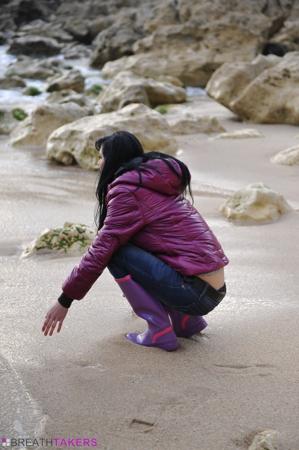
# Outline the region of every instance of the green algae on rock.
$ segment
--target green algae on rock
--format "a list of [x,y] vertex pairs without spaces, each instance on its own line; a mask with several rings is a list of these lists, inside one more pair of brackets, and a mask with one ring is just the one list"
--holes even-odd
[[46,229],[33,241],[29,245],[25,247],[20,258],[24,258],[35,255],[47,254],[70,255],[80,255],[88,248],[95,236],[94,230],[86,225],[78,223],[65,222],[63,226],[51,229]]

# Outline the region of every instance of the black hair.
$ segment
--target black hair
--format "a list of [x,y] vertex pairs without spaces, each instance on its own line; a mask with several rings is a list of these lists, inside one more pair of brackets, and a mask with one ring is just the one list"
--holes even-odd
[[[132,170],[137,170],[139,175],[139,184],[137,190],[142,184],[142,177],[141,173],[143,163],[151,159],[162,159],[175,174],[181,178],[181,191],[183,195],[187,195],[187,187],[193,203],[194,202],[190,185],[191,179],[191,175],[187,166],[181,161],[175,157],[162,152],[154,151],[145,153],[141,143],[136,136],[127,131],[117,131],[117,132],[99,139],[95,143],[95,147],[99,152],[102,148],[102,152],[104,159],[104,163],[100,172],[96,190],[96,196],[98,200],[97,210],[95,216],[95,221],[98,231],[102,228],[107,212],[105,199],[107,194],[107,186],[116,178],[127,171]],[[180,166],[182,173],[180,175],[168,159],[174,159]],[[154,169],[160,173],[158,169]]]

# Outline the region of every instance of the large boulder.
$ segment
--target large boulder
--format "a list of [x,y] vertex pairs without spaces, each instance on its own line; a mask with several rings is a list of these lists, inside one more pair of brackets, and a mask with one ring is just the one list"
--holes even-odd
[[49,135],[55,130],[65,124],[75,121],[92,113],[90,109],[78,106],[76,103],[56,104],[46,104],[37,106],[24,121],[21,122],[12,132],[10,138],[11,144],[18,146],[45,146]]
[[[238,87],[235,93],[234,86],[237,82],[235,74],[235,63],[227,68],[226,77],[222,69],[214,74],[207,87],[209,95],[222,103],[243,119],[259,123],[285,123],[299,125],[299,105],[298,101],[299,93],[299,52],[290,52],[278,61],[276,60],[272,66],[263,70],[251,81],[247,84],[243,83],[241,91]],[[247,63],[243,68],[245,73],[248,69]]]
[[127,71],[119,73],[107,87],[102,92],[99,96],[98,99],[102,106],[102,112],[108,112],[113,111],[121,108],[131,103],[143,103],[149,106],[154,107],[160,104],[179,103],[186,101],[186,93],[184,89],[173,84],[165,82],[160,82],[150,78],[139,77]]
[[19,55],[19,54],[37,57],[46,56],[52,56],[60,53],[62,46],[54,39],[41,36],[31,35],[26,35],[12,40],[7,52],[14,54]]
[[80,71],[76,70],[70,70],[61,75],[58,75],[53,78],[49,80],[49,83],[46,91],[51,92],[65,90],[69,89],[80,93],[84,91],[85,80]]
[[213,73],[221,64],[212,59],[208,50],[199,53],[187,48],[181,52],[173,52],[166,55],[162,55],[157,52],[153,53],[142,53],[125,57],[106,63],[103,68],[102,73],[105,78],[114,78],[119,72],[127,70],[132,72],[139,76],[157,79],[162,75],[175,77],[182,81],[183,85],[198,86],[204,87]]
[[240,225],[245,224],[258,224],[269,223],[277,220],[282,215],[292,210],[292,208],[286,201],[282,195],[277,193],[262,182],[251,184],[242,189],[236,192],[220,206],[219,210],[227,219]]
[[249,84],[252,81],[265,70],[272,67],[280,62],[280,58],[274,55],[268,56],[259,55],[251,62],[245,62],[225,63],[212,75],[206,87],[206,90],[209,95],[218,102],[229,108],[231,102],[237,98]]
[[131,104],[116,112],[101,114],[90,117],[86,117],[57,129],[50,135],[47,145],[47,155],[49,159],[68,165],[76,163],[84,169],[97,170],[99,155],[95,148],[95,141],[101,137],[120,130],[128,130],[137,136],[140,140],[146,152],[156,150],[168,153],[175,153],[177,149],[177,142],[173,137],[166,120],[162,115],[142,104]]

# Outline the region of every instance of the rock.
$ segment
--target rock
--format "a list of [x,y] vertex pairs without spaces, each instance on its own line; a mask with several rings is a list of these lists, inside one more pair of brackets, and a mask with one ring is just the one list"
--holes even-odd
[[4,45],[6,42],[6,37],[4,33],[0,32],[0,45]]
[[131,103],[142,103],[154,107],[160,104],[177,103],[186,102],[186,93],[184,89],[169,83],[157,81],[153,79],[140,77],[128,72],[120,72],[113,80],[101,93],[98,98],[99,102],[101,103],[103,112],[110,112],[121,108]]
[[284,25],[277,34],[274,35],[272,39],[276,44],[285,46],[288,51],[299,51],[299,19],[295,20],[288,20],[284,22]]
[[290,165],[288,166],[294,165],[298,165],[299,163],[299,145],[298,145],[291,147],[284,150],[276,154],[275,156],[271,158],[271,162],[276,163],[274,164]]
[[134,27],[134,17],[126,16],[121,16],[121,18],[114,23],[108,28],[99,33],[93,43],[95,45],[95,49],[91,57],[91,65],[94,67],[102,67],[105,63],[119,58],[125,55],[129,55],[133,54],[133,44],[141,37],[141,33]]
[[62,73],[61,62],[55,59],[50,58],[47,60],[36,60],[26,57],[22,57],[22,59],[16,62],[9,65],[6,71],[5,75],[6,77],[17,76],[21,78],[29,78],[33,79],[44,80],[55,75]]
[[113,16],[99,16],[90,20],[88,26],[89,32],[92,38],[95,39],[97,35],[106,29],[110,27],[113,23]]
[[220,103],[229,108],[232,101],[233,101],[238,97],[251,81],[252,81],[262,72],[280,62],[280,58],[275,56],[267,56],[260,55],[251,62],[239,62],[223,64],[211,77],[206,87],[208,95]]
[[50,94],[47,98],[47,103],[53,104],[60,104],[75,103],[81,107],[86,107],[89,111],[89,115],[95,113],[100,113],[101,109],[97,101],[83,94],[78,93],[72,90],[63,90],[61,91],[55,91]]
[[32,241],[29,245],[24,247],[20,258],[26,258],[30,256],[48,254],[74,256],[83,254],[91,244],[95,236],[95,231],[90,227],[83,224],[75,223],[65,222],[63,226],[51,229],[47,228],[41,233],[39,237]]
[[25,36],[13,39],[8,49],[8,53],[17,54],[39,57],[44,56],[51,56],[60,53],[61,47],[55,39],[40,36],[30,35]]
[[222,204],[219,210],[226,218],[240,225],[245,224],[261,224],[275,221],[282,215],[292,210],[291,206],[286,201],[281,194],[275,192],[262,182],[247,185],[245,188],[238,191],[231,197]]
[[59,75],[49,80],[49,84],[46,91],[51,92],[65,90],[69,89],[80,93],[84,91],[85,82],[84,78],[78,70],[71,70],[61,75]]
[[174,85],[179,87],[183,87],[184,86],[181,80],[176,77],[169,75],[161,75],[156,78],[157,82],[158,81],[170,83]]
[[84,58],[89,59],[91,55],[92,51],[90,47],[87,46],[82,44],[70,43],[71,44],[66,44],[63,48],[61,52],[63,55],[65,59],[75,59]]
[[265,137],[262,133],[255,129],[245,129],[241,130],[237,130],[232,132],[225,132],[220,134],[215,137],[215,139],[229,139],[256,138]]
[[47,22],[41,19],[37,19],[21,26],[18,30],[18,37],[24,36],[25,37],[28,35],[42,36],[42,37],[55,39],[59,43],[65,44],[68,43],[73,42],[73,36],[63,29],[62,23],[52,22]]
[[16,76],[12,76],[10,77],[1,77],[0,80],[0,89],[8,89],[20,87],[25,87],[26,85],[26,84],[20,77]]
[[52,132],[63,125],[77,120],[90,114],[90,110],[81,107],[74,103],[69,103],[58,105],[50,104],[38,105],[30,114],[28,118],[26,119],[15,128],[11,134],[10,139],[11,144],[17,146],[42,146],[46,145],[47,139]]
[[[271,67],[265,69],[247,84],[243,82],[242,89],[238,88],[236,93],[226,87],[235,86],[238,80],[234,76],[234,65],[231,66],[232,72],[228,68],[226,77],[223,73],[215,73],[208,86],[208,92],[211,97],[218,99],[236,114],[243,119],[252,121],[258,123],[283,123],[299,125],[299,105],[297,99],[299,95],[299,52],[289,52]],[[244,66],[244,71],[248,70],[248,66]]]
[[179,79],[184,85],[204,87],[208,81],[213,72],[219,67],[220,63],[216,63],[210,60],[208,52],[197,53],[192,50],[187,48],[185,51],[173,53],[166,55],[161,55],[158,53],[143,53],[121,58],[117,60],[106,63],[102,70],[102,75],[106,78],[112,78],[122,71],[128,70],[140,76],[157,79],[162,76],[173,76]]
[[218,132],[225,131],[224,127],[220,123],[217,118],[208,116],[197,117],[191,114],[186,114],[180,117],[169,118],[167,114],[166,118],[170,127],[174,134],[181,134],[179,135],[188,134],[204,133],[208,134]]
[[86,117],[56,130],[50,135],[47,145],[47,154],[48,158],[62,163],[66,165],[72,164],[75,161],[81,168],[92,170],[97,170],[99,155],[95,148],[94,144],[97,139],[101,137],[119,130],[128,130],[137,136],[143,144],[145,151],[151,151],[155,150],[174,154],[177,150],[177,144],[172,135],[166,120],[157,112],[141,104],[131,104],[116,112],[101,114],[90,117]]
[[269,429],[258,433],[254,438],[253,441],[248,450],[282,450],[280,437],[280,433],[279,433],[275,430],[273,430]]
[[18,126],[20,122],[15,118],[13,113],[12,108],[7,107],[3,108],[3,106],[0,110],[0,135],[8,135],[14,128]]
[[67,21],[65,25],[65,30],[71,35],[79,42],[87,45],[91,44],[92,40],[92,37],[89,30],[88,22],[86,21],[82,21],[82,18],[76,18],[70,17]]

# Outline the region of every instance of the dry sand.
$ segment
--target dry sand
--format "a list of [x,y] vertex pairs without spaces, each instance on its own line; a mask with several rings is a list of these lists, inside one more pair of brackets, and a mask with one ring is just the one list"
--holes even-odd
[[[72,305],[60,334],[45,337],[41,331],[44,316],[59,294],[62,283],[79,259],[75,257],[19,260],[22,245],[32,241],[44,228],[59,226],[65,221],[76,221],[92,225],[95,202],[94,191],[96,176],[75,167],[59,167],[48,162],[41,151],[28,152],[9,148],[5,140],[0,142],[1,236],[0,240],[1,338],[1,432],[7,436],[74,437],[96,437],[100,450],[225,450],[246,449],[254,433],[271,427],[281,432],[285,450],[299,450],[299,399],[298,322],[299,210],[298,167],[275,166],[270,161],[270,157],[279,151],[296,143],[297,127],[243,124],[232,119],[232,115],[212,102],[202,99],[204,108],[218,114],[229,131],[242,128],[256,128],[264,134],[264,139],[213,140],[204,135],[182,136],[178,138],[183,153],[179,157],[189,165],[192,173],[195,205],[215,232],[230,260],[226,270],[227,295],[222,304],[207,317],[209,325],[202,336],[197,336],[190,340],[181,339],[179,351],[168,353],[158,349],[135,346],[124,338],[125,332],[144,329],[144,321],[132,316],[130,309],[107,269],[83,300]],[[274,224],[239,227],[227,222],[218,212],[218,207],[231,191],[260,180],[285,196],[295,210]]]

